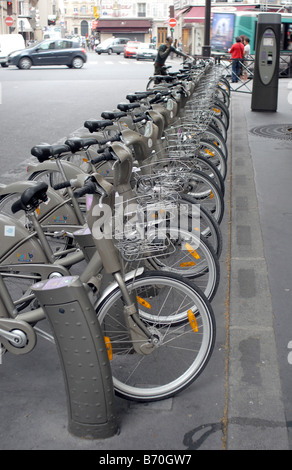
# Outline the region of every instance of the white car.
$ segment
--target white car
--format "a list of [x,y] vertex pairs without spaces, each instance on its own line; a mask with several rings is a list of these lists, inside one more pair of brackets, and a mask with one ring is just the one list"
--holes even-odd
[[137,61],[138,60],[152,60],[154,61],[157,55],[157,50],[154,44],[150,43],[140,43],[137,49],[136,56]]

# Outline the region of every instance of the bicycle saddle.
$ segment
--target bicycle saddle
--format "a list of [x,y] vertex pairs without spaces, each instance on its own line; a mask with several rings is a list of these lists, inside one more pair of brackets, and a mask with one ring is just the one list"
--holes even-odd
[[39,206],[40,202],[46,202],[48,198],[47,194],[48,184],[44,182],[38,182],[35,186],[27,188],[22,194],[20,198],[12,204],[11,209],[12,213],[16,213],[20,210],[28,210],[35,209]]
[[140,104],[138,103],[119,103],[117,106],[118,109],[122,111],[126,112],[132,109],[140,107]]
[[104,129],[104,128],[113,124],[111,120],[97,120],[91,119],[93,120],[89,120],[85,121],[84,126],[86,128],[92,133],[93,132]]
[[48,144],[39,144],[41,145],[34,146],[31,150],[31,154],[36,157],[39,161],[41,163],[49,159],[54,156],[59,156],[66,153],[70,152],[70,148],[66,145],[62,144],[56,144],[52,145]]
[[112,120],[119,119],[119,118],[127,116],[127,113],[120,111],[105,111],[101,113],[101,117],[104,119],[108,120]]

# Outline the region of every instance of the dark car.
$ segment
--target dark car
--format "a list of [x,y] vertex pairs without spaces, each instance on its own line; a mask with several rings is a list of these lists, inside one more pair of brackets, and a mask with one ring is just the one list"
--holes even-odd
[[40,42],[37,44],[23,50],[12,52],[8,57],[8,64],[17,66],[20,69],[28,69],[32,66],[46,66],[65,65],[71,68],[81,68],[87,60],[86,50],[80,47],[79,42],[68,39],[53,39]]

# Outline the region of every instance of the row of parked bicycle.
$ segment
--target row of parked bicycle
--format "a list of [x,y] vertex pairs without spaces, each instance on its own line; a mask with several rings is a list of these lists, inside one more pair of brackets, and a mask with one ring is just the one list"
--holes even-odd
[[34,287],[41,281],[50,280],[53,285],[77,272],[96,314],[103,336],[103,346],[107,352],[115,392],[125,398],[146,401],[162,399],[172,396],[193,382],[206,366],[214,348],[216,323],[211,303],[218,288],[220,277],[219,259],[222,251],[222,236],[220,226],[224,213],[224,181],[227,173],[228,153],[226,141],[229,122],[229,85],[222,74],[222,68],[209,60],[186,64],[178,71],[151,78],[146,90],[127,95],[127,101],[118,104],[116,110],[103,112],[100,119],[84,122],[84,133],[68,138],[64,143],[35,145],[31,152],[37,161],[28,166],[28,179],[0,186],[0,223],[3,233],[0,255],[0,341],[3,353],[26,354],[36,346],[37,334],[55,343],[55,335],[41,326],[47,315]]

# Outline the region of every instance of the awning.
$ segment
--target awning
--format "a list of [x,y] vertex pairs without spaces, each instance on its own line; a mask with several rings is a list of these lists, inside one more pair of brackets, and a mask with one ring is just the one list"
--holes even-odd
[[113,20],[108,20],[102,19],[98,21],[97,31],[110,32],[142,32],[146,33],[151,27],[151,22],[148,20],[129,20],[125,19]]
[[32,32],[33,30],[30,23],[27,18],[26,18],[22,17],[24,18],[19,18],[17,19],[18,29],[19,32]]
[[175,11],[174,17],[176,18],[174,19],[177,19],[184,13],[191,9],[191,7],[189,7],[185,8],[187,7],[184,8],[180,10]]
[[205,6],[198,6],[196,7],[192,7],[184,16],[184,23],[204,23],[205,21]]

